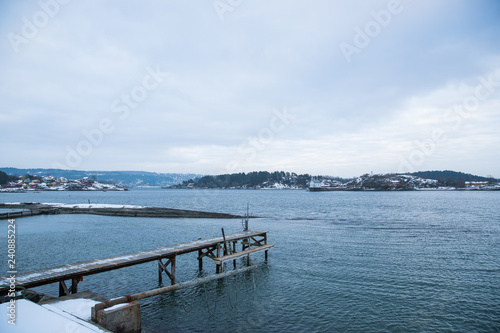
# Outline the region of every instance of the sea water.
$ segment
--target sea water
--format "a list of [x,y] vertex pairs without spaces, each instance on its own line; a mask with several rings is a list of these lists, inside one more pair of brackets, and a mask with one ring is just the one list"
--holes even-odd
[[[167,190],[150,188],[118,192],[77,192],[1,193],[0,202],[50,202],[142,205],[211,211],[244,215],[249,202],[251,218],[250,229],[269,231],[268,243],[275,244],[266,263],[263,252],[252,254],[252,263],[259,267],[248,273],[147,299],[141,300],[143,326],[146,332],[425,332],[433,331],[474,332],[500,332],[500,192],[419,192],[313,192],[292,190]],[[16,263],[18,271],[22,272],[139,251],[221,235],[221,227],[228,234],[242,229],[241,220],[142,218],[60,214],[16,219],[17,243]],[[79,290],[91,290],[107,298],[119,297],[159,287],[156,261],[127,268],[85,277],[79,285]],[[205,258],[203,270],[198,270],[197,253],[181,255],[177,260],[177,281],[182,282],[215,273],[215,265]],[[0,247],[5,249],[0,274],[5,276],[7,269],[7,221],[0,221]],[[51,295],[58,295],[57,283],[35,289]],[[246,266],[245,259],[238,259],[238,267]],[[232,269],[232,262],[225,269]]]

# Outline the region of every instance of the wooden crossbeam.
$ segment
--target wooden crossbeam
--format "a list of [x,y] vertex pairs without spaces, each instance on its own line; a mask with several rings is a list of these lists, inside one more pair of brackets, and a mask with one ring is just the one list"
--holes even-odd
[[203,252],[203,249],[199,250],[198,255],[198,259],[202,259],[204,257],[215,258],[216,256],[213,252],[218,248],[215,246],[213,247],[206,248],[206,252]]
[[[261,238],[263,239],[258,240],[254,237],[251,237],[251,238],[254,242],[255,243],[251,243],[250,246],[261,246],[265,244],[266,242],[266,238]],[[264,244],[261,243],[265,242],[264,243]]]
[[[257,235],[242,239],[242,250],[244,250],[253,246],[261,246],[267,244],[267,235],[265,234],[261,235]],[[262,237],[261,239],[257,239],[257,237]]]
[[[162,281],[162,274],[164,271],[171,281],[171,284],[174,285],[176,281],[175,276],[176,256],[173,257],[168,259],[166,263],[163,263],[161,259],[158,260],[158,272],[159,282],[161,285]],[[168,267],[170,264],[170,271],[169,273]]]

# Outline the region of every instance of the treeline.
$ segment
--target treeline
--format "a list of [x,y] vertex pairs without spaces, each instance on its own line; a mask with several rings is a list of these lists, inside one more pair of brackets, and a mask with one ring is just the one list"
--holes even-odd
[[499,180],[492,177],[484,177],[465,173],[448,170],[442,171],[427,171],[415,172],[411,174],[421,178],[429,179],[433,179],[438,180],[438,186],[449,186],[456,187],[460,188],[465,186],[465,182],[474,181],[486,181],[492,184],[497,183]]
[[[276,184],[290,188],[300,188],[304,189],[308,188],[312,176],[309,174],[299,174],[281,171],[270,172],[264,171],[254,171],[256,172],[215,175],[209,175],[187,180],[178,185],[171,186],[171,188],[185,188],[189,187],[200,188],[240,188],[244,189],[271,188]],[[456,171],[444,170],[446,171],[426,171],[411,173],[411,175],[417,177],[425,179],[433,179],[438,181],[434,186],[465,187],[465,181],[487,181],[491,184],[498,183],[498,180],[491,177],[483,177]],[[394,186],[386,182],[387,175],[374,175],[369,177],[365,174],[368,178],[364,180],[365,186],[377,188],[381,186],[385,186],[389,187]],[[345,184],[354,180],[344,178],[324,176],[313,176],[320,181],[324,180],[328,183],[331,179]],[[427,187],[427,185],[409,183],[405,182],[398,178],[400,181],[398,186],[402,187],[406,184],[410,189],[417,185]],[[377,181],[377,177],[382,178],[384,181]],[[399,176],[395,174],[391,176]]]
[[197,188],[254,188],[265,187],[273,184],[278,183],[292,187],[307,188],[311,177],[309,174],[299,174],[281,171],[270,172],[264,171],[257,171],[259,172],[242,173],[202,176],[204,177],[184,181],[180,187],[185,187],[192,183]]

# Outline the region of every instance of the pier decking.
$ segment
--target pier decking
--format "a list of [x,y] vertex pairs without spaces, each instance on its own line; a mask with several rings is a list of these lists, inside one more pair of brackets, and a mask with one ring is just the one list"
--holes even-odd
[[[246,230],[227,235],[223,237],[216,237],[188,242],[150,250],[71,264],[24,273],[15,275],[16,285],[26,288],[30,288],[53,283],[59,283],[59,295],[62,296],[76,293],[78,284],[86,276],[157,260],[159,281],[162,281],[163,271],[170,278],[172,286],[176,283],[175,278],[175,265],[177,255],[198,251],[199,268],[202,268],[204,256],[211,258],[216,265],[217,273],[223,272],[223,262],[244,255],[248,255],[248,266],[250,262],[249,254],[256,251],[265,250],[267,260],[267,252],[273,245],[267,245],[267,231]],[[6,294],[9,289],[10,281],[7,276],[0,278],[0,295]],[[241,241],[241,252],[236,252],[236,244]],[[70,289],[66,285],[65,280],[71,280]]]

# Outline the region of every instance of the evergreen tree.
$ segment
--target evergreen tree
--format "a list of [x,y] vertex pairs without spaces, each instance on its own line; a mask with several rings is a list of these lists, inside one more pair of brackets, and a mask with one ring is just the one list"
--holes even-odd
[[5,172],[1,171],[0,172],[0,185],[3,185],[8,183],[9,179],[9,177]]

